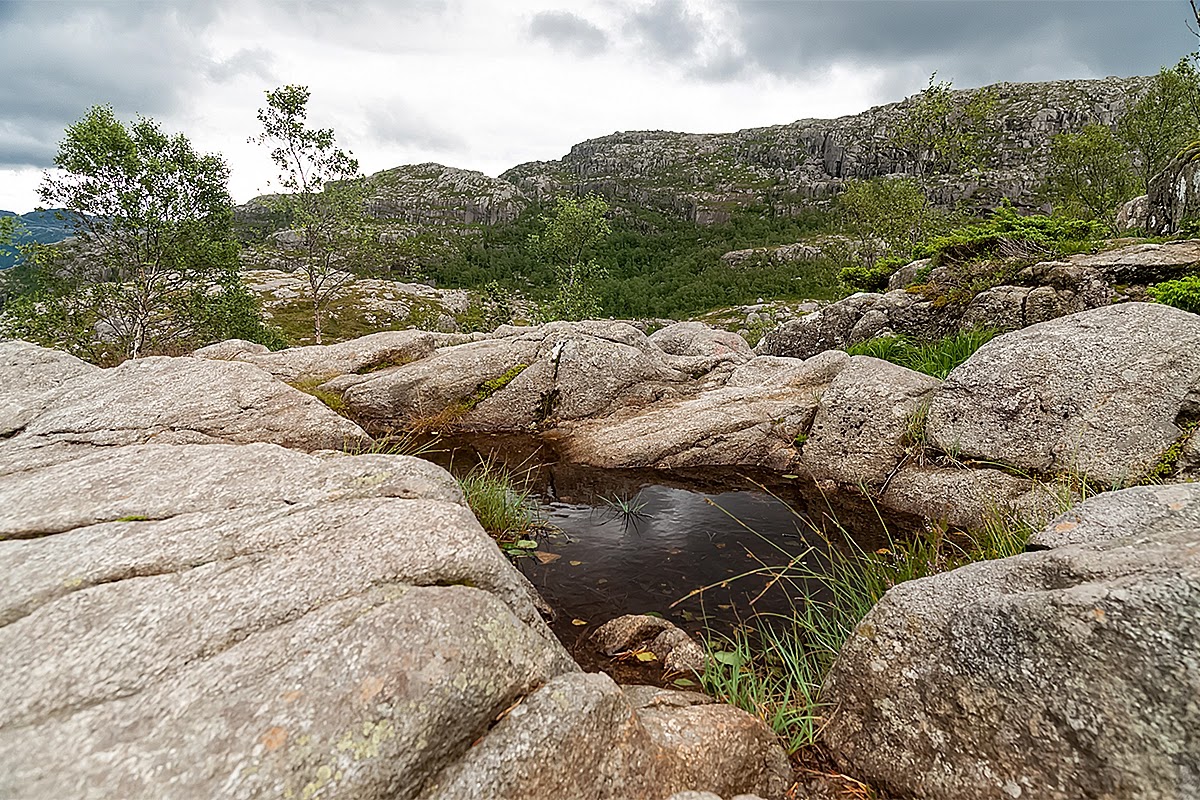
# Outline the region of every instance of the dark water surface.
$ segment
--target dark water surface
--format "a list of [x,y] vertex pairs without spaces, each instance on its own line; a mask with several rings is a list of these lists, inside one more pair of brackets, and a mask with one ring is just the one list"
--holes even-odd
[[[818,573],[831,547],[845,546],[848,533],[860,547],[874,549],[888,536],[874,508],[848,498],[823,497],[809,481],[734,470],[672,471],[600,470],[556,462],[554,452],[532,439],[478,437],[443,441],[427,457],[460,474],[487,458],[503,464],[526,480],[550,529],[538,537],[539,547],[517,563],[556,613],[552,628],[569,647],[606,620],[628,613],[653,613],[667,617],[689,633],[728,632],[753,613],[788,613],[800,599],[801,588],[820,592],[820,586],[775,580],[779,567],[796,558]],[[916,525],[915,520],[887,519],[887,530],[894,535]]]

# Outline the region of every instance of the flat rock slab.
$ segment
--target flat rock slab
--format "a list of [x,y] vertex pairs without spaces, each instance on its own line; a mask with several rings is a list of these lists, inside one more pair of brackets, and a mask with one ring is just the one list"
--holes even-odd
[[[19,438],[36,440],[40,445],[65,444],[109,447],[150,442],[171,443],[223,443],[268,442],[306,450],[333,449],[365,445],[370,439],[360,427],[335,413],[318,400],[284,384],[250,364],[185,358],[150,357],[128,361],[111,369],[81,370],[58,386],[35,411],[25,412]],[[19,380],[21,364],[0,364],[0,380]]]
[[1183,423],[1194,420],[1200,407],[1195,396],[1200,384],[1200,316],[1157,304],[1127,303],[1079,313],[1001,336],[984,345],[952,373],[934,395],[929,409],[927,431],[932,444],[950,454],[1003,463],[1040,474],[1074,470],[1097,482],[1110,485],[1137,479],[1153,466],[1161,454],[1181,436]]
[[378,332],[337,344],[297,347],[271,352],[232,346],[225,342],[195,351],[196,358],[244,361],[260,367],[282,381],[293,383],[304,381],[324,381],[341,375],[365,372],[380,368],[408,363],[429,356],[438,345],[467,341],[470,337],[431,333],[415,330]]
[[1065,533],[1077,543],[970,566],[896,586],[871,610],[849,638],[823,688],[822,698],[833,710],[821,736],[845,772],[900,794],[948,800],[970,797],[1056,798],[1194,797],[1200,792],[1200,681],[1200,487],[1149,487],[1099,495],[1048,528],[1046,544]]

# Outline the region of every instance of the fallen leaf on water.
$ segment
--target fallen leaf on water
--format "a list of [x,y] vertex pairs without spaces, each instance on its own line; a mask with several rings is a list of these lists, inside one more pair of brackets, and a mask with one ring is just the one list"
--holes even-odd
[[537,541],[526,539],[516,541],[515,546],[522,549],[536,549],[538,545]]
[[555,561],[561,558],[560,554],[553,553],[542,551],[537,551],[532,554],[540,563],[547,564]]
[[585,626],[589,624],[586,620],[584,620],[577,618],[571,620],[573,626]]
[[583,562],[578,560],[572,560],[568,562],[572,566],[578,566],[582,565]]

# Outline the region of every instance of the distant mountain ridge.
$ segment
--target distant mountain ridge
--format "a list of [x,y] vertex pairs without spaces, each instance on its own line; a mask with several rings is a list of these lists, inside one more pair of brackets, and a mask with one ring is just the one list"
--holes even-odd
[[[623,131],[577,143],[561,159],[518,164],[494,179],[482,173],[436,164],[405,165],[371,175],[377,193],[367,208],[377,218],[431,229],[461,226],[478,228],[509,223],[530,203],[543,202],[561,194],[595,192],[615,202],[646,206],[701,225],[724,222],[739,211],[760,209],[775,214],[789,214],[834,197],[846,180],[871,178],[904,172],[905,166],[888,139],[914,97],[834,119],[801,119],[796,122],[724,133],[697,134],[666,131]],[[933,201],[948,206],[996,207],[1004,198],[1030,210],[1042,204],[1037,192],[1047,169],[1050,139],[1058,133],[1078,131],[1090,123],[1114,126],[1150,79],[1112,77],[1101,79],[998,84],[952,92],[953,102],[961,107],[981,92],[991,92],[996,99],[997,157],[988,169],[965,175],[946,174],[932,176]],[[240,208],[248,215],[255,200]]]
[[[69,212],[63,209],[44,209],[21,214],[0,210],[0,217],[16,217],[20,224],[16,241],[18,245],[34,242],[46,244],[58,242],[74,235],[74,224],[70,221]],[[18,255],[14,247],[0,247],[0,269],[6,269],[15,265]]]

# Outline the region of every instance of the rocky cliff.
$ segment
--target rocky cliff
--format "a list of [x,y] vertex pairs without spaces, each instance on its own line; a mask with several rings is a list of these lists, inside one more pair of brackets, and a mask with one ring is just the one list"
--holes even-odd
[[[835,195],[844,180],[870,178],[902,172],[906,166],[888,139],[914,101],[914,97],[835,119],[801,119],[791,123],[727,133],[696,134],[665,131],[618,132],[577,144],[560,160],[527,162],[494,177],[432,163],[402,166],[373,174],[369,212],[378,219],[415,226],[465,226],[505,224],[513,221],[528,204],[568,192],[590,192],[663,210],[704,225],[727,220],[735,210],[767,208],[785,214]],[[1030,208],[1040,204],[1035,192],[1044,173],[1052,135],[1078,130],[1088,123],[1115,124],[1147,79],[1110,77],[1104,79],[1001,84],[952,92],[952,101],[960,108],[985,91],[995,96],[995,156],[989,168],[974,174],[933,176],[935,201],[949,205],[964,201],[979,206],[993,206],[1003,197]],[[243,217],[253,210],[253,201],[242,208]]]
[[[792,123],[723,134],[690,134],[661,131],[619,132],[575,145],[561,160],[521,164],[500,175],[535,199],[565,191],[592,191],[676,211],[701,224],[723,221],[736,208],[767,205],[778,213],[834,195],[843,180],[893,174],[904,170],[896,152],[888,145],[889,136],[914,98],[835,119],[802,119]],[[1044,171],[1052,135],[1077,130],[1089,123],[1114,125],[1143,84],[1141,77],[1093,80],[1011,83],[954,92],[953,101],[960,108],[981,92],[990,90],[996,98],[997,148],[993,166],[979,174],[936,177],[935,200],[947,204],[966,201],[989,206],[1004,196],[1024,206],[1037,206],[1035,191]]]

